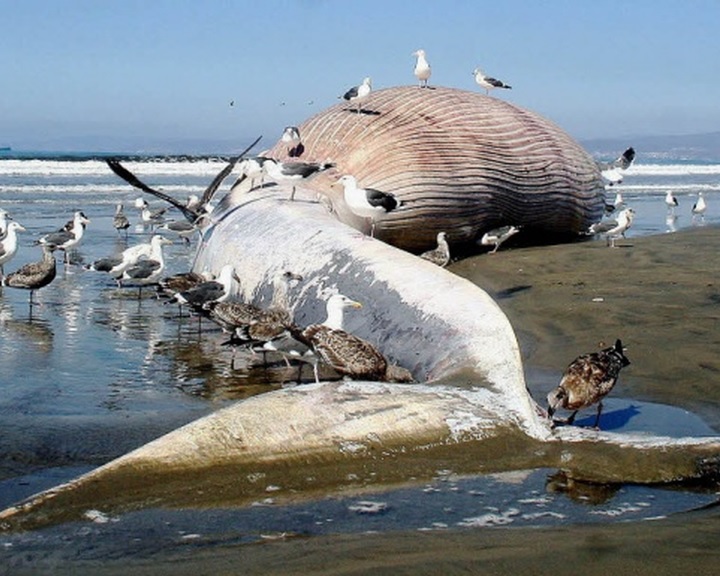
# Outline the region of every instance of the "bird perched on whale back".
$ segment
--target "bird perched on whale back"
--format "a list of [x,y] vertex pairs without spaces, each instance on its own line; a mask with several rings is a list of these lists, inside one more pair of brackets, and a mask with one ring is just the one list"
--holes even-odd
[[265,158],[262,165],[265,174],[277,182],[292,182],[292,190],[290,200],[294,200],[296,182],[310,179],[319,173],[334,167],[336,164],[329,162],[322,163],[308,162],[281,162],[271,158]]
[[476,68],[473,73],[477,84],[486,90],[486,94],[489,94],[490,90],[497,88],[511,89],[512,87],[497,79],[489,76],[484,75],[480,68]]
[[598,402],[597,414],[594,426],[598,428],[602,407],[602,400],[612,389],[617,381],[620,370],[631,363],[624,353],[621,340],[617,338],[615,345],[594,353],[584,354],[575,359],[567,368],[558,387],[549,393],[547,397],[548,405],[548,414],[551,418],[558,408],[574,411],[563,423],[572,424],[578,411]]
[[426,58],[425,50],[420,49],[412,54],[417,57],[416,65],[414,69],[414,74],[420,82],[420,87],[427,87],[429,79],[431,75],[431,68]]
[[370,236],[374,238],[374,231],[377,217],[387,213],[399,207],[401,203],[393,194],[370,188],[358,188],[356,178],[351,175],[344,175],[336,182],[344,185],[344,198],[347,205],[353,213],[361,217],[371,219],[371,225]]
[[342,98],[352,103],[357,102],[357,113],[360,114],[362,110],[362,102],[368,97],[372,90],[372,82],[370,77],[366,77],[360,85],[351,88],[345,92]]

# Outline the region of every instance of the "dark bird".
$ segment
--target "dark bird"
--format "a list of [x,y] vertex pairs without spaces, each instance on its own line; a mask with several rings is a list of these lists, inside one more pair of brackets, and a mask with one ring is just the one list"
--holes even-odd
[[441,267],[445,267],[450,261],[450,252],[448,243],[446,239],[446,233],[441,231],[437,235],[437,247],[421,254],[420,257],[433,263]]
[[266,158],[263,164],[263,169],[266,175],[276,182],[291,182],[293,185],[290,200],[294,200],[295,190],[295,185],[297,182],[307,180],[322,172],[334,167],[335,163],[295,162],[280,162],[271,158]]
[[370,232],[370,236],[374,238],[374,231],[377,218],[399,207],[402,203],[391,193],[385,192],[371,188],[362,188],[358,187],[356,178],[351,175],[344,175],[336,182],[343,185],[344,189],[344,200],[350,210],[358,216],[370,219],[371,225]]
[[221,269],[216,279],[212,280],[207,280],[175,294],[172,299],[182,305],[187,305],[199,312],[201,312],[203,305],[210,302],[221,302],[229,298],[231,293],[233,280],[241,281],[235,271],[234,266],[230,264],[226,264]]
[[130,223],[127,217],[124,213],[123,209],[123,205],[120,203],[116,205],[116,210],[113,219],[113,225],[119,234],[124,231],[126,239],[128,234],[128,228],[130,227]]
[[76,211],[72,220],[58,231],[45,235],[37,243],[52,245],[56,249],[64,251],[64,263],[69,262],[69,251],[78,245],[82,239],[84,235],[86,225],[91,221],[86,217],[82,211]]
[[2,278],[2,285],[13,288],[25,289],[30,291],[29,304],[31,308],[34,304],[33,296],[35,291],[50,284],[56,276],[56,261],[54,255],[55,246],[50,244],[42,243],[43,257],[42,261],[26,264],[17,270]]
[[520,227],[511,225],[491,230],[485,233],[482,237],[480,243],[485,246],[489,246],[493,245],[494,247],[491,253],[495,253],[502,243],[520,231]]
[[370,94],[372,90],[372,82],[370,77],[366,77],[360,85],[354,86],[345,92],[342,97],[345,100],[351,103],[357,103],[357,114],[361,113],[362,109],[361,110],[362,103]]
[[563,423],[572,424],[578,411],[598,402],[597,414],[594,427],[598,428],[602,407],[602,400],[612,389],[617,381],[620,370],[631,363],[624,353],[621,340],[617,339],[614,346],[606,348],[598,352],[581,355],[570,364],[564,374],[558,387],[549,393],[547,397],[548,405],[548,415],[552,418],[558,408],[574,411]]
[[218,173],[210,184],[205,190],[197,208],[191,209],[181,202],[170,196],[145,184],[116,160],[112,159],[105,160],[109,167],[113,172],[131,185],[139,189],[165,201],[178,209],[185,217],[189,221],[195,223],[200,215],[205,212],[215,193],[223,181],[232,171],[237,162],[241,158],[259,142],[262,137],[258,137],[255,141],[246,148],[241,154],[230,159],[225,167]]
[[[345,377],[375,381],[392,381],[405,382],[412,381],[412,376],[407,370],[389,363],[383,355],[373,344],[342,329],[343,310],[348,307],[361,308],[361,304],[337,293],[329,298],[327,304],[328,319],[323,324],[313,324],[304,328],[294,325],[289,326],[289,331],[292,337],[309,348],[317,359],[330,366],[338,373]],[[313,361],[315,379],[318,383],[317,361]]]
[[158,291],[164,296],[168,298],[172,298],[177,294],[191,289],[213,278],[208,274],[204,275],[191,271],[188,272],[183,272],[162,278],[158,283]]
[[17,252],[18,247],[17,236],[17,232],[27,230],[17,222],[11,221],[7,226],[4,237],[0,241],[0,278],[4,273],[4,265],[12,259]]
[[473,73],[475,80],[478,85],[486,90],[486,94],[489,94],[490,90],[497,88],[511,89],[512,87],[497,79],[489,76],[484,75],[480,68],[476,68]]

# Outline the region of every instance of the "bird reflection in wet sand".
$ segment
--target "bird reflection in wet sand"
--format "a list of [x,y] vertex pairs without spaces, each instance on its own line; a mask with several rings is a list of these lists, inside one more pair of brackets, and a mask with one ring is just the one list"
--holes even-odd
[[4,306],[0,308],[0,329],[5,338],[11,338],[14,340],[20,340],[24,343],[28,343],[40,352],[45,353],[51,352],[53,348],[54,333],[50,328],[48,322],[43,320],[30,318],[25,320],[15,319],[12,316],[12,311],[10,307]]
[[631,363],[625,355],[621,340],[617,339],[615,345],[597,352],[582,355],[575,359],[567,368],[558,387],[548,394],[548,415],[552,418],[557,409],[573,410],[572,414],[566,420],[553,420],[553,425],[557,423],[572,424],[578,411],[597,403],[598,407],[594,427],[598,428],[603,405],[602,400],[612,389],[616,383],[621,369]]
[[560,493],[564,494],[574,501],[582,504],[593,505],[598,505],[603,504],[611,500],[621,488],[621,484],[610,484],[592,483],[574,479],[564,471],[559,471],[547,477],[546,487],[546,491],[550,493]]

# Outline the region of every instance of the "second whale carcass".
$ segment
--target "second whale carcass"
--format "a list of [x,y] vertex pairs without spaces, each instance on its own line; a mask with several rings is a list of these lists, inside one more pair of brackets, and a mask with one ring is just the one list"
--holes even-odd
[[369,187],[394,194],[403,204],[377,221],[376,238],[415,253],[433,247],[438,232],[445,231],[451,245],[473,244],[488,230],[507,225],[522,226],[524,237],[576,237],[602,218],[605,202],[604,184],[596,161],[560,127],[537,114],[513,104],[479,93],[440,87],[425,91],[416,87],[395,87],[372,92],[360,111],[341,103],[322,111],[299,125],[303,145],[301,157],[289,157],[287,144],[280,140],[266,155],[286,161],[334,162],[336,168],[303,184],[329,198],[339,220],[367,232],[369,223],[354,215],[342,200],[342,190],[331,185],[340,175],[351,174],[361,187]]

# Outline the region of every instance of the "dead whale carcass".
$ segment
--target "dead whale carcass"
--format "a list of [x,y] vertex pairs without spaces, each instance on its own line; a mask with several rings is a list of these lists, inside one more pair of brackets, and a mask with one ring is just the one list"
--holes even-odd
[[720,438],[674,439],[621,435],[576,429],[553,431],[526,389],[518,348],[512,327],[495,303],[478,287],[437,266],[378,241],[368,240],[338,221],[319,204],[306,201],[314,195],[303,189],[295,202],[288,201],[287,189],[270,188],[254,194],[218,213],[216,223],[206,232],[194,266],[215,272],[230,261],[243,271],[242,297],[260,303],[270,301],[270,285],[279,270],[290,269],[306,278],[292,304],[298,322],[319,318],[323,307],[322,292],[332,288],[366,300],[368,315],[355,318],[352,331],[378,344],[392,360],[412,370],[418,383],[327,382],[279,390],[242,401],[174,431],[75,480],[42,493],[0,513],[0,525],[7,529],[26,529],[78,518],[89,508],[113,514],[143,507],[245,505],[260,497],[268,483],[282,487],[284,497],[291,499],[428,478],[440,465],[461,472],[474,473],[546,466],[567,469],[577,478],[618,482],[669,482],[714,474]]
[[346,173],[355,177],[359,185],[390,193],[402,202],[402,208],[390,212],[377,221],[376,237],[391,244],[417,253],[433,247],[438,232],[446,231],[451,245],[476,242],[486,231],[507,225],[523,226],[523,234],[576,236],[602,217],[605,203],[604,184],[596,161],[561,128],[537,114],[513,104],[475,92],[439,87],[427,91],[405,86],[373,91],[363,105],[363,114],[349,112],[346,104],[335,105],[306,120],[298,127],[303,135],[303,156],[288,158],[287,146],[280,140],[267,155],[291,161],[333,162],[336,169],[307,183],[308,187],[329,197],[340,220],[367,232],[368,223],[354,215],[343,202],[341,190],[331,186],[333,180]]

